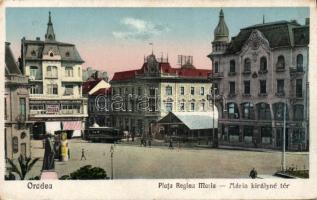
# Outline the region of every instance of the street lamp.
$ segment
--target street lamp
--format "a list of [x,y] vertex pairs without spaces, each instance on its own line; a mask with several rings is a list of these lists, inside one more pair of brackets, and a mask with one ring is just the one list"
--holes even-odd
[[111,158],[111,179],[113,179],[113,160],[114,148],[112,144],[110,148]]

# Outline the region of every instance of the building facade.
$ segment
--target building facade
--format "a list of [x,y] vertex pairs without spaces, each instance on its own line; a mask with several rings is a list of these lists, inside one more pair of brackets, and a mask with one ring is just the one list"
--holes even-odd
[[212,43],[212,53],[207,56],[211,59],[213,68],[212,79],[216,89],[215,93],[216,103],[219,113],[218,139],[221,144],[225,144],[266,148],[281,149],[283,142],[284,118],[286,122],[286,150],[307,150],[309,138],[309,107],[308,79],[309,63],[309,19],[306,19],[306,25],[301,25],[294,21],[280,21],[268,23],[264,23],[242,28],[238,34],[229,41],[229,30],[224,19],[224,14],[221,9],[218,24],[214,31],[214,39]]
[[83,81],[82,74],[82,65],[83,61],[74,45],[57,41],[54,31],[50,13],[49,14],[49,20],[47,26],[47,31],[45,35],[45,40],[41,41],[39,37],[34,40],[26,40],[24,37],[21,42],[21,52],[20,67],[25,75],[29,77],[31,87],[29,91],[30,97],[29,106],[31,119],[37,121],[32,128],[32,134],[43,134],[48,133],[53,134],[58,130],[68,130],[73,132],[74,136],[80,136],[82,127],[84,129],[84,122],[87,115],[87,98],[82,97],[82,85]]
[[21,155],[29,157],[31,152],[30,151],[30,135],[29,130],[30,124],[28,102],[29,104],[28,83],[28,78],[22,74],[17,65],[16,61],[10,48],[10,43],[5,43],[5,87],[4,108],[5,130],[4,129],[5,139],[5,158],[14,159],[18,158]]
[[169,63],[167,58],[156,58],[153,53],[144,59],[144,64],[140,69],[120,72],[115,73],[113,79],[110,81],[112,90],[112,102],[110,106],[112,114],[112,125],[122,130],[131,132],[132,134],[141,135],[155,134],[152,125],[170,112],[195,112],[199,111],[206,112],[213,110],[207,100],[207,94],[210,94],[211,84],[207,79],[210,70],[196,69],[191,63],[187,63],[178,68],[172,68]]

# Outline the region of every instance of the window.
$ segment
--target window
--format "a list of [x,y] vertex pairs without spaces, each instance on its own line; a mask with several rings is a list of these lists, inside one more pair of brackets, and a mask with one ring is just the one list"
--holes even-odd
[[70,55],[69,51],[68,53],[67,51],[65,54],[66,57],[69,57]]
[[38,71],[38,67],[36,66],[30,66],[30,77],[33,77],[35,80],[37,77]]
[[211,89],[211,94],[213,94],[213,88],[214,88],[215,91],[215,95],[219,95],[219,83],[213,83],[213,87],[212,86]]
[[244,132],[242,133],[244,133],[244,137],[252,137],[253,135],[253,127],[251,126],[244,126],[244,130],[243,128]]
[[31,104],[30,106],[30,110],[44,110],[44,105],[42,104]]
[[36,54],[35,50],[32,50],[31,54],[32,56],[36,56]]
[[166,111],[168,112],[172,112],[173,108],[172,110],[173,104],[171,103],[166,103]]
[[195,103],[192,102],[191,105],[191,111],[195,111]]
[[19,113],[22,118],[23,116],[23,119],[26,119],[26,99],[24,98],[20,98],[19,103]]
[[235,82],[229,82],[229,94],[235,94]]
[[7,115],[7,98],[4,98],[5,102],[4,101],[5,106],[4,104],[5,108],[5,120],[6,120],[8,116]]
[[40,85],[31,85],[30,90],[30,94],[42,94],[43,93],[42,86]]
[[184,95],[184,87],[182,87],[184,86],[180,87],[180,94],[183,95]]
[[[55,56],[54,55],[51,51],[49,55],[51,56],[49,57],[51,57]],[[52,39],[52,36],[50,34],[49,39]]]
[[141,87],[138,87],[137,92],[138,90],[138,96],[142,95],[142,91]]
[[294,119],[295,121],[299,121],[304,120],[304,106],[302,105],[294,105],[293,110],[294,108]]
[[180,111],[185,111],[185,104],[186,103],[182,102],[180,104]]
[[122,88],[119,88],[119,94],[121,97],[122,93]]
[[19,149],[18,141],[18,137],[16,136],[15,135],[12,139],[12,147],[13,153],[18,153]]
[[270,105],[266,103],[260,103],[258,104],[257,105],[258,115],[258,119],[263,120],[271,120],[271,118]]
[[238,119],[239,117],[238,107],[237,107],[236,103],[229,103],[227,104],[228,110],[228,118],[231,119]]
[[56,84],[48,84],[47,87],[47,94],[56,95],[58,94],[58,85]]
[[242,106],[243,111],[242,116],[245,119],[253,119],[255,118],[254,113],[254,107],[252,103],[248,102],[247,103],[243,103]]
[[[274,118],[276,120],[283,120],[284,118],[284,113],[285,103],[280,102],[278,103],[273,104]],[[286,119],[288,119],[288,110],[286,106]]]
[[215,62],[214,65],[215,69],[214,67],[214,73],[218,73],[219,71],[219,66],[218,62]]
[[302,79],[296,79],[296,97],[303,97],[302,90]]
[[195,93],[195,88],[193,87],[191,87],[191,95],[194,95]]
[[73,67],[65,67],[65,77],[73,77]]
[[80,112],[80,105],[78,104],[63,104],[62,107],[62,113],[67,114],[79,114]]
[[235,62],[236,61],[232,60],[230,62],[230,72],[233,73],[236,71],[235,68]]
[[296,70],[299,72],[303,72],[303,55],[302,54],[298,54],[297,56],[296,63]]
[[272,128],[270,127],[261,127],[261,136],[262,140],[261,142],[265,144],[269,144],[271,143],[272,133]]
[[47,66],[47,77],[52,78],[57,78],[58,77],[58,73],[57,68],[56,66]]
[[247,57],[244,61],[244,72],[251,72],[251,60],[248,58]]
[[204,87],[201,87],[200,90],[200,95],[204,95]]
[[205,111],[205,103],[203,101],[201,104],[201,111]]
[[244,94],[245,94],[249,95],[250,93],[250,81],[248,80],[249,81],[244,81]]
[[260,94],[266,94],[267,93],[266,88],[266,80],[260,80]]
[[65,95],[73,95],[73,85],[65,85]]
[[260,71],[262,72],[266,72],[267,70],[267,61],[266,57],[261,57],[260,62]]
[[279,94],[283,94],[284,96],[284,80],[282,79],[278,80],[277,81],[277,93]]
[[166,86],[166,95],[172,95],[172,87],[170,86]]
[[283,55],[279,55],[281,56],[278,56],[277,67],[278,70],[284,70],[285,68],[285,59]]

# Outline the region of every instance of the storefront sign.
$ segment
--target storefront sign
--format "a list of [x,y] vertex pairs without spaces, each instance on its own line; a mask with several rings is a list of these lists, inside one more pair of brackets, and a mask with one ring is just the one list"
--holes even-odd
[[48,113],[58,113],[59,111],[59,105],[57,104],[53,105],[46,105],[47,114]]

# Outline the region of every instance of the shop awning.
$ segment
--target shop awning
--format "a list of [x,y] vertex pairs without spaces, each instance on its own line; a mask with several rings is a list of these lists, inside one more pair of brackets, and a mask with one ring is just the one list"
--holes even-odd
[[209,129],[218,128],[218,114],[216,111],[214,115],[214,121],[213,118],[213,113],[211,112],[170,112],[164,117],[157,122],[160,124],[165,124],[172,125],[183,124],[189,128],[191,130],[196,130]]
[[52,122],[45,122],[46,132],[47,133],[54,135],[55,131],[60,131],[61,129],[61,122],[59,121],[56,121]]
[[64,121],[63,124],[63,130],[81,130],[81,121]]

